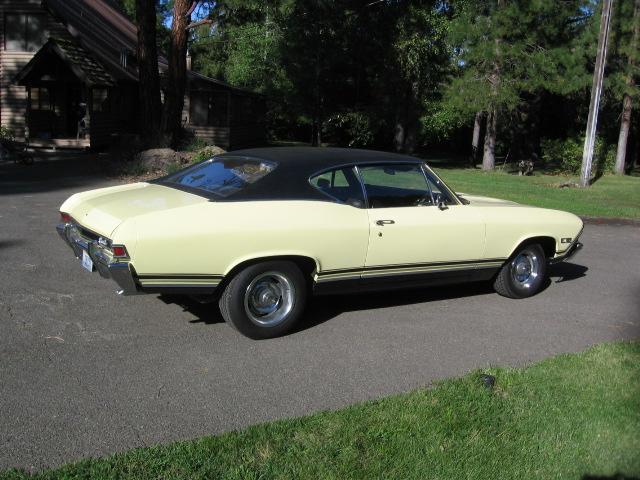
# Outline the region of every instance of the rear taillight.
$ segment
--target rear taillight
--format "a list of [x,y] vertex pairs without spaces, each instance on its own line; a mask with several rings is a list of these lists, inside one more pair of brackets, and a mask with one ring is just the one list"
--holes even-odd
[[111,249],[113,257],[120,258],[128,258],[129,256],[125,246],[123,245],[112,245]]
[[67,213],[64,212],[60,212],[60,219],[62,223],[69,223],[72,221],[72,217]]

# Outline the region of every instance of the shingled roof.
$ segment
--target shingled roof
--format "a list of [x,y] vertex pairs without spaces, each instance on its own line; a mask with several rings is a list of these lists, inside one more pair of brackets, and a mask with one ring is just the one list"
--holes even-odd
[[[76,76],[89,85],[104,86],[114,85],[119,81],[138,81],[137,61],[135,53],[137,48],[137,26],[109,0],[42,0],[42,4],[66,29],[68,36],[51,38],[15,78],[14,82],[23,84],[43,56],[55,53],[68,65]],[[242,94],[261,95],[256,92],[233,86],[225,82],[196,73],[192,71],[187,71],[188,80],[221,88],[229,89]],[[165,76],[168,65],[167,59],[160,54],[158,58],[161,78]],[[123,54],[129,61],[122,62]]]
[[50,38],[47,42],[36,54],[18,74],[14,80],[16,83],[23,84],[38,63],[47,56],[53,54],[58,56],[82,82],[90,86],[111,86],[115,85],[115,80],[95,58],[90,53],[77,43],[72,41],[58,38]]

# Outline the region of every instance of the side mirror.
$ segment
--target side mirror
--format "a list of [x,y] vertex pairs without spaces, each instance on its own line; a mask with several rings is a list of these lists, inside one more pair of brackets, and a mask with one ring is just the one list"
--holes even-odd
[[437,205],[440,210],[444,210],[448,209],[448,207],[444,201],[443,199],[440,199],[437,204]]

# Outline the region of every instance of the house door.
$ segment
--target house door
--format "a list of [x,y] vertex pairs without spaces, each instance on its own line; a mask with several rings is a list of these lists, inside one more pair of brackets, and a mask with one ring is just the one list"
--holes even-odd
[[65,113],[65,124],[64,131],[65,137],[74,138],[77,136],[78,128],[78,123],[84,115],[83,111],[86,111],[86,106],[83,108],[82,90],[79,85],[69,85],[66,91],[66,99],[64,107]]

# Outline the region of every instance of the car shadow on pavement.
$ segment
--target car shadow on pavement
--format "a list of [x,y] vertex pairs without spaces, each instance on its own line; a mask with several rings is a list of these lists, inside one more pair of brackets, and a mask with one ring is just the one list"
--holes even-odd
[[550,278],[556,283],[574,280],[586,276],[588,268],[584,266],[572,263],[562,262],[551,266],[550,265],[548,273]]
[[213,324],[224,323],[224,319],[220,313],[218,306],[218,302],[213,300],[205,301],[200,301],[192,297],[181,295],[176,295],[162,294],[157,297],[166,304],[174,304],[179,306],[186,312],[188,312],[195,316],[196,318],[189,321],[189,323],[198,323]]
[[8,239],[6,240],[0,240],[0,250],[5,249],[9,249],[17,247],[27,242],[23,239]]
[[[345,312],[395,307],[441,300],[445,300],[492,294],[494,293],[492,282],[478,282],[438,287],[418,288],[386,291],[382,293],[378,292],[357,293],[346,295],[331,295],[311,297],[303,318],[290,334],[294,334],[317,326],[330,320]],[[219,324],[224,322],[217,305],[217,301],[202,302],[189,297],[173,295],[160,295],[158,298],[165,303],[179,305],[184,311],[196,316],[189,323]],[[586,276],[587,267],[571,263],[560,263],[549,267],[549,278],[543,287],[543,291],[553,283],[557,283],[574,280]]]

